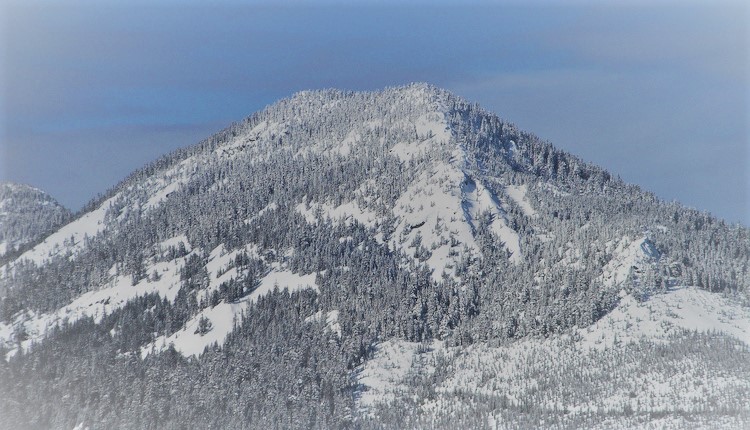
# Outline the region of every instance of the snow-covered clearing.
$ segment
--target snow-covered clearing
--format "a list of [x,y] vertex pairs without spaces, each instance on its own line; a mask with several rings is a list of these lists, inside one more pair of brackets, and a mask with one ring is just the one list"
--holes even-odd
[[605,286],[614,287],[622,284],[627,278],[633,267],[642,269],[652,262],[659,260],[661,254],[652,242],[646,237],[642,237],[636,240],[632,240],[626,236],[618,241],[611,241],[606,243],[607,251],[611,253],[613,257],[604,267],[602,272],[601,279]]
[[527,184],[521,185],[510,185],[505,187],[506,192],[511,199],[519,206],[524,214],[529,217],[535,217],[538,215],[535,209],[531,205],[528,200],[527,195]]
[[506,248],[511,254],[510,258],[511,262],[517,263],[521,261],[520,238],[518,234],[509,226],[504,212],[497,197],[480,182],[467,178],[461,187],[463,198],[463,203],[467,221],[471,224],[473,228],[477,228],[477,222],[483,214],[488,213],[491,218],[491,222],[490,226],[492,230],[500,239],[504,243]]
[[[98,234],[106,227],[105,223],[106,215],[112,204],[118,200],[120,196],[118,194],[104,201],[99,207],[62,227],[56,232],[49,236],[40,243],[22,254],[16,261],[27,260],[33,262],[38,265],[42,264],[52,257],[69,252],[75,254],[82,249],[85,243],[85,238],[93,238]],[[3,267],[7,270],[12,267],[12,262]],[[5,272],[0,268],[0,273]]]
[[[180,273],[187,256],[170,261],[146,262],[145,272],[147,277],[139,281],[136,285],[132,285],[132,277],[128,275],[118,275],[113,267],[110,271],[110,279],[97,289],[85,293],[75,299],[70,303],[53,312],[38,314],[27,312],[17,316],[11,324],[0,323],[0,342],[9,347],[14,347],[13,339],[15,330],[23,329],[29,337],[20,345],[27,350],[31,345],[44,339],[49,330],[65,321],[72,323],[89,316],[99,323],[103,317],[125,306],[127,302],[137,297],[155,293],[172,302],[181,286]],[[182,243],[187,251],[192,249],[185,235],[179,235],[157,244],[155,248],[162,256],[171,247],[175,247]],[[17,349],[12,349],[10,355],[14,355]],[[158,275],[158,279],[153,277],[154,272]]]
[[319,311],[305,319],[305,322],[319,322],[324,320],[328,329],[335,333],[340,337],[341,335],[341,327],[338,321],[339,314],[339,310],[333,310],[326,313],[324,319],[323,312]]
[[358,393],[358,405],[365,410],[379,403],[385,403],[394,401],[398,394],[405,394],[403,385],[414,364],[417,359],[418,343],[392,339],[379,344],[375,348],[375,356],[357,370],[356,378],[361,387]]
[[426,156],[430,153],[434,152],[434,146],[446,144],[450,142],[452,134],[443,113],[437,112],[433,112],[421,116],[415,120],[413,124],[417,137],[417,141],[405,142],[399,142],[390,148],[390,152],[401,160],[405,162],[418,158]]
[[[397,222],[394,233],[389,242],[389,246],[424,263],[433,270],[432,276],[435,281],[442,281],[444,273],[454,277],[454,267],[465,247],[474,252],[478,251],[474,236],[475,225],[481,215],[486,212],[491,216],[491,229],[505,245],[511,256],[511,261],[518,262],[521,258],[520,239],[517,233],[508,226],[506,215],[495,195],[481,184],[467,177],[465,173],[452,164],[436,163],[426,171],[400,196],[392,210]],[[308,223],[315,224],[321,219],[343,220],[348,221],[355,220],[367,227],[373,227],[378,217],[375,213],[362,208],[355,202],[348,202],[336,207],[329,204],[316,202],[306,203],[302,202],[295,207],[296,211],[305,217]]]
[[174,192],[178,191],[180,187],[184,181],[179,180],[175,180],[171,182],[163,181],[159,181],[164,184],[155,192],[143,206],[143,211],[149,210],[157,206],[164,201]]
[[[656,347],[679,341],[685,330],[695,330],[710,336],[725,335],[750,345],[750,309],[743,307],[720,295],[691,287],[681,287],[639,303],[629,296],[625,297],[617,308],[594,325],[545,339],[527,338],[500,347],[479,343],[464,347],[447,347],[442,341],[423,344],[392,339],[377,345],[374,356],[354,373],[360,384],[358,406],[370,412],[375,404],[398,401],[399,396],[413,396],[412,376],[428,379],[439,369],[441,376],[435,379],[435,396],[422,401],[422,410],[429,414],[449,410],[455,399],[466,399],[465,393],[503,397],[509,406],[522,405],[530,398],[535,398],[535,407],[551,410],[565,410],[573,414],[622,410],[624,404],[639,412],[689,411],[702,404],[702,399],[733,393],[730,397],[750,389],[750,379],[711,366],[699,359],[676,352],[668,357],[680,367],[652,368],[642,365],[642,360],[661,360],[656,352],[640,352],[645,345]],[[601,363],[620,363],[616,369],[609,369]],[[610,377],[613,383],[596,383]],[[578,383],[586,385],[576,390]]]
[[[167,348],[170,344],[184,356],[198,356],[208,347],[214,344],[222,345],[228,336],[235,328],[235,324],[241,322],[243,312],[252,304],[275,289],[286,290],[290,293],[304,289],[311,289],[317,292],[318,288],[315,283],[316,273],[301,275],[276,267],[260,281],[260,286],[253,291],[247,296],[234,303],[222,302],[213,307],[206,308],[190,319],[182,329],[169,336],[160,336],[153,342],[141,348],[142,358],[153,352],[159,352]],[[202,334],[196,330],[202,318],[206,318],[210,323],[211,329]]]
[[696,330],[700,332],[718,332],[735,338],[750,346],[750,308],[744,307],[719,294],[713,293],[694,287],[677,287],[664,293],[652,295],[646,302],[639,302],[629,295],[624,297],[615,309],[590,327],[579,330],[583,347],[601,349],[624,343],[637,341],[641,339],[662,340],[682,330]]
[[462,205],[460,185],[464,178],[464,174],[449,164],[439,163],[421,175],[398,199],[392,211],[399,222],[390,243],[391,248],[417,258],[415,244],[421,240],[421,246],[431,253],[425,262],[433,271],[432,278],[439,282],[444,272],[450,275],[454,274],[453,266],[464,246],[474,249],[474,241],[471,226],[466,222]]
[[[11,346],[14,332],[17,327],[23,326],[29,338],[20,345],[27,350],[31,345],[44,339],[49,330],[65,321],[73,323],[85,317],[92,317],[97,324],[103,317],[125,306],[127,302],[138,297],[154,293],[170,301],[174,300],[181,286],[180,271],[184,264],[185,257],[166,262],[161,262],[149,265],[147,273],[158,273],[160,278],[154,281],[150,276],[133,285],[131,276],[117,276],[97,290],[87,292],[77,298],[67,305],[54,312],[38,315],[28,312],[17,317],[15,321],[11,324],[0,323],[0,342],[4,342],[7,346]],[[15,348],[10,354],[15,354]]]
[[180,244],[184,247],[187,252],[191,252],[192,248],[186,236],[187,235],[182,234],[165,240],[157,244],[158,251],[162,253],[166,252],[172,247],[179,248]]
[[209,283],[208,287],[200,291],[197,298],[199,303],[203,299],[208,299],[213,292],[218,290],[222,284],[233,279],[238,279],[243,274],[236,267],[228,268],[236,257],[244,253],[253,258],[259,258],[259,251],[257,245],[253,244],[249,244],[239,249],[231,251],[227,251],[224,245],[220,243],[209,255],[206,267],[209,277]]

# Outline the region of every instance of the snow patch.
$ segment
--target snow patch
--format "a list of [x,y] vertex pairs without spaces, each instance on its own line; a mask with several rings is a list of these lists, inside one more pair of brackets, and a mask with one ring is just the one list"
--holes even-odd
[[[37,265],[42,265],[51,258],[55,256],[70,252],[74,255],[82,249],[85,242],[85,238],[92,238],[99,234],[106,226],[105,220],[107,213],[114,202],[118,200],[120,196],[119,193],[114,196],[106,200],[96,209],[83,215],[79,218],[64,226],[31,249],[22,254],[16,261],[26,260],[33,262]],[[8,269],[12,263],[4,267]]]
[[186,236],[187,235],[180,235],[167,239],[157,244],[157,248],[162,252],[166,252],[169,248],[173,247],[178,248],[181,243],[184,246],[186,251],[191,252],[192,248]]
[[262,209],[256,214],[244,220],[245,225],[249,225],[253,223],[253,222],[267,213],[272,212],[278,209],[278,204],[275,202],[271,202]]
[[280,289],[288,288],[290,293],[296,291],[307,289],[311,289],[316,292],[319,291],[315,282],[317,274],[313,273],[305,275],[300,275],[287,270],[280,270],[277,264],[272,271],[261,280],[259,287],[248,296],[248,300],[254,303],[261,297],[273,291],[277,287]]
[[402,161],[407,162],[418,157],[422,157],[434,152],[435,145],[440,145],[449,143],[452,136],[451,130],[443,113],[441,112],[433,112],[420,116],[413,123],[416,134],[416,141],[400,142],[391,147],[390,152]]
[[341,142],[337,148],[340,155],[345,157],[350,155],[352,149],[356,144],[358,142],[362,140],[362,137],[359,131],[351,130],[347,135]]
[[143,206],[144,211],[149,210],[157,206],[164,201],[173,193],[177,191],[182,184],[182,181],[175,181],[164,186],[154,193],[149,199]]
[[[246,308],[246,302],[232,303],[223,302],[211,308],[204,309],[188,321],[182,329],[167,337],[162,336],[150,344],[145,346],[141,350],[141,355],[144,359],[149,353],[161,351],[172,344],[176,350],[186,357],[191,356],[199,356],[206,347],[216,344],[221,345],[238,324],[243,312]],[[210,329],[202,334],[198,329],[200,322],[205,317],[210,323]]]
[[403,387],[407,377],[412,369],[419,344],[417,343],[392,339],[375,346],[374,356],[358,369],[357,379],[360,386],[358,393],[358,404],[361,409],[365,410],[377,404],[392,402],[396,399],[398,394],[404,391]]
[[[17,317],[12,324],[0,323],[0,341],[9,347],[13,346],[13,331],[22,325],[29,337],[21,345],[26,351],[33,344],[42,341],[49,330],[64,322],[73,323],[85,317],[92,317],[96,323],[100,323],[103,317],[125,306],[127,302],[138,297],[154,293],[170,301],[174,300],[181,286],[180,271],[187,257],[182,257],[172,261],[155,263],[147,266],[148,277],[133,285],[131,276],[118,276],[95,291],[90,291],[80,296],[67,305],[54,312],[39,315],[28,312]],[[149,275],[155,272],[160,276],[158,280],[152,279]]]
[[665,339],[671,335],[685,329],[703,332],[719,332],[735,338],[750,346],[750,308],[744,307],[719,294],[710,292],[694,287],[678,287],[663,293],[654,295],[644,302],[639,302],[630,295],[625,296],[614,310],[590,327],[578,330],[583,339],[582,345],[587,348],[609,348],[620,343],[634,342],[644,338],[655,340]]
[[[341,338],[341,327],[338,321],[339,314],[339,310],[333,310],[326,313],[325,316],[326,327],[336,334]],[[314,314],[306,318],[304,322],[319,322],[323,319],[323,315],[322,311],[319,311]]]
[[310,224],[317,224],[319,218],[328,219],[335,221],[343,221],[349,224],[355,220],[359,223],[367,227],[374,226],[379,217],[374,213],[366,209],[360,208],[358,204],[352,201],[335,207],[326,203],[299,203],[295,208],[296,211],[305,217],[306,221]]
[[501,240],[505,245],[506,249],[510,252],[510,262],[517,263],[521,261],[520,237],[516,231],[509,227],[505,214],[496,196],[480,182],[467,177],[461,187],[463,198],[463,204],[467,222],[476,230],[478,220],[483,214],[488,213],[491,217],[491,229]]
[[[471,226],[465,222],[461,200],[460,185],[464,178],[464,173],[450,164],[440,163],[435,165],[418,177],[414,182],[397,200],[392,212],[398,221],[395,232],[389,243],[393,250],[398,250],[426,264],[432,269],[432,278],[436,281],[441,281],[444,273],[450,276],[455,276],[454,264],[459,258],[464,245],[472,249],[476,249]],[[422,252],[415,246],[421,241]],[[424,251],[430,252],[428,257]]]
[[[285,270],[280,270],[279,266],[275,265],[273,270],[262,279],[259,286],[247,296],[234,303],[222,302],[215,306],[203,310],[189,320],[182,329],[169,336],[161,336],[151,343],[141,348],[141,356],[145,358],[148,354],[166,349],[170,344],[185,357],[201,355],[205,348],[215,344],[222,345],[237,323],[241,322],[243,312],[252,304],[275,289],[286,290],[290,293],[305,289],[311,289],[317,292],[318,288],[315,283],[316,273],[301,275]],[[209,321],[211,329],[204,333],[200,333],[197,329],[203,317]],[[220,249],[215,251],[217,256],[221,253]]]
[[393,209],[393,213],[398,221],[395,231],[389,242],[391,249],[400,251],[427,265],[432,271],[432,277],[437,283],[443,280],[443,274],[455,277],[455,266],[465,249],[475,253],[479,251],[474,236],[477,220],[486,210],[491,218],[490,228],[503,242],[510,253],[510,260],[515,263],[521,261],[520,237],[508,224],[503,210],[494,194],[477,181],[470,179],[464,171],[457,166],[465,163],[461,151],[455,150],[450,163],[440,162],[425,170],[399,198]]
[[245,253],[252,258],[260,258],[259,249],[257,245],[253,244],[249,244],[244,247],[231,251],[227,251],[222,243],[209,253],[207,265],[205,266],[209,276],[209,283],[208,287],[200,291],[197,298],[198,302],[204,299],[208,299],[214,291],[218,290],[222,284],[231,280],[239,278],[244,272],[240,273],[235,266],[228,270],[228,267],[238,255]]
[[417,118],[414,124],[418,139],[430,139],[434,142],[438,142],[445,143],[449,142],[452,136],[444,114],[440,112],[430,112]]
[[527,188],[526,183],[522,185],[510,185],[505,187],[505,190],[508,195],[521,209],[524,214],[529,217],[535,217],[538,215],[535,209],[531,205],[528,200],[527,195]]
[[606,244],[607,251],[612,253],[613,257],[604,267],[600,278],[604,285],[610,287],[615,287],[624,283],[633,268],[642,268],[660,259],[661,255],[654,243],[650,241],[647,237],[642,237],[636,240],[631,241],[629,237],[625,236],[620,240],[615,242],[611,241]]

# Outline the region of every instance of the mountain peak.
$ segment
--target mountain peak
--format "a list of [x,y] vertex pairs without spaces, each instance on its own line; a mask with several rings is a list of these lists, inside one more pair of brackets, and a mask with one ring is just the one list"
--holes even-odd
[[41,189],[34,187],[30,185],[5,181],[7,182],[0,182],[0,199],[7,195],[25,193],[46,194]]
[[49,195],[40,189],[28,185],[9,182],[0,182],[0,256],[34,241],[44,234],[57,227],[70,217],[70,213]]
[[412,83],[400,86],[389,87],[383,90],[383,92],[387,92],[391,91],[420,99],[426,101],[447,100],[445,99],[455,98],[456,96],[447,90],[426,82],[414,82]]
[[433,84],[425,82],[413,82],[408,84],[385,87],[386,88],[366,91],[361,91],[345,90],[336,88],[318,89],[302,90],[295,93],[291,96],[292,100],[299,97],[303,98],[311,95],[334,96],[361,94],[381,94],[386,93],[421,94],[427,96],[434,97],[440,95],[448,95],[452,93]]
[[[82,420],[110,427],[127,427],[111,410],[115,406],[147,417],[144,405],[155,405],[161,427],[237,427],[253,427],[357,427],[359,417],[399,417],[381,427],[433,427],[458,415],[478,417],[463,426],[495,428],[498,419],[514,428],[546,424],[580,428],[582,423],[611,423],[673,410],[680,416],[695,405],[695,380],[699,380],[712,411],[746,412],[743,400],[750,386],[747,348],[750,312],[738,302],[750,298],[750,233],[674,204],[667,204],[589,164],[430,84],[417,83],[370,92],[328,90],[299,92],[189,148],[167,155],[132,175],[82,214],[0,268],[0,405],[0,410],[16,411],[9,423],[27,423],[29,410],[58,419],[47,427],[63,427]],[[153,374],[171,377],[175,385],[201,389],[163,391],[164,383]],[[123,395],[114,400],[102,395],[121,380]],[[589,395],[569,397],[571,384],[582,384]],[[437,405],[452,405],[444,417],[430,418]],[[635,385],[649,389],[641,402],[633,396]],[[413,413],[426,415],[425,422],[402,422]],[[87,415],[77,415],[71,404],[83,405]],[[739,375],[735,382],[726,382],[727,371]],[[4,367],[3,354],[18,371]],[[538,390],[538,374],[549,389]],[[674,379],[675,367],[689,373]],[[192,412],[191,404],[210,405]],[[490,408],[503,415],[486,416]],[[696,326],[689,316],[701,315]]]
[[294,94],[288,99],[282,100],[280,104],[292,103],[297,105],[314,104],[322,104],[330,108],[332,102],[343,99],[356,99],[361,98],[372,104],[382,103],[386,101],[391,103],[406,104],[425,107],[438,111],[445,111],[450,104],[460,99],[448,91],[431,84],[423,82],[416,82],[411,84],[389,87],[381,90],[367,91],[354,91],[335,89],[309,90],[300,91]]

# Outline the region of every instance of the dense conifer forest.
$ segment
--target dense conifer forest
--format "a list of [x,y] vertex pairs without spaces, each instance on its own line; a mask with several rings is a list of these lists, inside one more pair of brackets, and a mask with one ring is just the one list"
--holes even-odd
[[[667,203],[455,96],[423,83],[376,92],[307,91],[279,102],[193,146],[165,155],[88,204],[67,226],[2,261],[0,277],[0,424],[1,428],[86,428],[359,428],[630,427],[652,423],[665,426],[737,426],[750,421],[750,355],[747,333],[692,329],[678,323],[679,303],[727,303],[725,309],[704,308],[739,327],[750,319],[750,230],[675,203]],[[650,319],[629,317],[628,311],[647,309],[664,336],[587,341],[589,333],[629,333]],[[405,369],[396,384],[374,383],[381,362],[394,375]],[[630,328],[606,330],[620,321],[634,321]],[[648,380],[670,381],[658,392]],[[54,222],[69,221],[62,212]]]

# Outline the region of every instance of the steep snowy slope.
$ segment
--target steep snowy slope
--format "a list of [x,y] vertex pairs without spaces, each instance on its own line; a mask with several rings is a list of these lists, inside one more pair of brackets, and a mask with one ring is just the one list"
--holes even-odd
[[[526,420],[525,426],[593,426],[590,416],[600,414],[620,417],[598,423],[602,428],[617,427],[633,428],[648,425],[658,428],[742,428],[746,419],[744,402],[750,387],[750,368],[746,362],[750,345],[750,310],[718,295],[692,288],[681,287],[656,295],[644,303],[626,296],[617,308],[593,326],[545,339],[528,339],[501,346],[479,343],[467,347],[451,346],[439,341],[424,343],[390,340],[376,345],[374,356],[358,370],[359,391],[358,402],[363,411],[377,416],[378,407],[392,408],[407,404],[405,414],[421,426],[430,427],[453,414],[471,411],[487,418],[479,421],[482,427],[513,427]],[[697,411],[732,410],[728,417],[707,421]],[[412,398],[427,397],[414,405]]]
[[11,253],[27,244],[34,241],[47,233],[54,231],[60,224],[69,218],[70,214],[67,209],[58,204],[54,199],[39,189],[24,185],[5,182],[0,184],[0,257],[7,253]]
[[[415,426],[420,427],[513,427],[642,425],[659,419],[736,424],[746,422],[750,409],[738,399],[749,391],[750,369],[736,362],[748,357],[750,282],[750,232],[676,204],[666,204],[449,93],[424,83],[375,92],[305,91],[277,103],[198,144],[167,155],[129,176],[80,216],[0,267],[0,381],[25,390],[2,390],[0,421],[31,427],[133,427],[302,428]],[[133,411],[131,419],[111,413],[113,409]]]
[[[0,269],[0,273],[12,273],[14,265],[31,263],[43,265],[52,258],[81,252],[87,242],[101,234],[116,232],[128,219],[147,216],[170,199],[177,196],[203,175],[241,157],[252,165],[268,158],[297,153],[301,159],[326,156],[332,148],[344,147],[350,157],[375,151],[392,154],[402,163],[417,164],[411,183],[386,184],[402,188],[390,196],[383,189],[382,179],[400,181],[400,178],[378,178],[371,174],[357,183],[351,182],[352,192],[339,195],[324,195],[319,200],[306,196],[296,208],[311,224],[317,222],[317,217],[336,219],[351,218],[374,229],[373,233],[392,249],[429,268],[435,281],[441,281],[444,275],[456,276],[455,268],[462,258],[481,255],[474,237],[482,219],[488,222],[490,230],[499,237],[513,262],[522,260],[519,235],[509,226],[509,219],[498,196],[472,176],[477,173],[468,160],[464,146],[452,132],[447,120],[449,94],[424,85],[415,85],[398,91],[397,103],[389,109],[392,113],[379,118],[381,127],[387,127],[392,140],[375,139],[365,131],[375,126],[373,121],[365,122],[364,132],[360,131],[361,123],[352,122],[342,131],[336,129],[333,137],[326,135],[305,143],[291,139],[289,143],[278,147],[277,143],[295,125],[304,129],[332,103],[317,93],[300,93],[286,103],[304,106],[312,103],[318,110],[293,117],[262,121],[242,133],[233,132],[229,141],[199,151],[137,182],[124,184],[111,196],[22,255],[14,262]],[[27,334],[26,346],[41,339],[44,332],[64,319],[73,322],[84,316],[96,316],[100,308],[87,304],[82,306],[73,302],[51,312],[19,315],[12,324],[0,325],[0,341],[11,342],[12,326]],[[173,276],[154,283],[146,279],[140,282],[144,289],[127,297],[134,297],[152,291],[164,291],[161,287],[144,287],[148,285],[170,285],[174,287],[181,263],[176,259],[170,263]],[[88,288],[120,291],[117,285],[129,283],[128,276],[110,277],[106,281]],[[165,262],[157,263],[144,260],[143,272],[166,271]],[[109,300],[108,312],[124,305],[128,300]],[[95,294],[98,302],[107,301],[107,293]],[[223,184],[219,182],[211,185],[207,192],[220,189]],[[385,233],[382,220],[388,218],[392,223]],[[366,110],[362,114],[368,118],[377,114]],[[342,200],[335,206],[330,203],[331,198]],[[262,210],[248,218],[264,215]],[[174,300],[175,290],[167,297]],[[78,301],[91,302],[83,296]],[[206,254],[211,250],[195,250]]]

